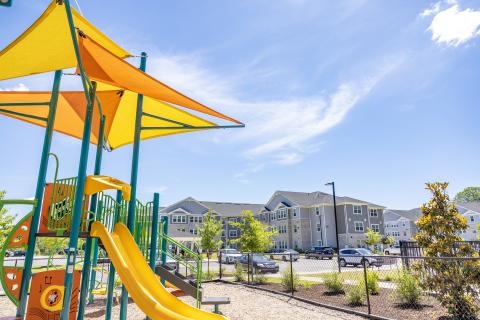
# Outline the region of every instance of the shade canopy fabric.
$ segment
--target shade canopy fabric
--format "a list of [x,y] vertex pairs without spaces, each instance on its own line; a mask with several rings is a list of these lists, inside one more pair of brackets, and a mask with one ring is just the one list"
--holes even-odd
[[[0,80],[8,79],[52,71],[76,67],[77,63],[64,4],[59,4],[54,0],[47,8],[41,16],[21,35],[8,46],[0,52]],[[93,39],[109,50],[113,55],[123,58],[131,55],[115,43],[72,8],[72,13],[75,27],[86,33]]]
[[220,118],[240,124],[241,122],[214,110],[192,99],[173,89],[142,71],[120,58],[87,35],[79,37],[80,52],[84,68],[89,78],[141,94],[149,97],[167,102],[199,112]]
[[[111,150],[133,142],[134,135],[137,94],[130,91],[116,90],[99,90],[97,96],[106,119],[105,128],[105,138]],[[202,130],[200,129],[186,129],[180,124],[171,123],[172,121],[184,123],[186,125],[195,127],[210,126],[216,126],[216,124],[198,117],[166,103],[151,98],[144,97],[143,112],[159,117],[171,120],[170,121],[144,116],[142,120],[142,126],[155,127],[167,127],[171,129],[161,130],[147,130],[141,132],[141,140],[174,134]],[[54,130],[71,136],[80,139],[82,138],[85,115],[86,98],[83,90],[82,91],[61,92],[59,96]],[[8,113],[10,111],[44,118],[48,117],[48,106],[0,106],[0,114],[31,123],[45,127],[45,121]],[[48,92],[0,92],[0,103],[33,102],[49,102],[52,94]],[[98,144],[100,115],[96,106],[93,113],[91,143]]]

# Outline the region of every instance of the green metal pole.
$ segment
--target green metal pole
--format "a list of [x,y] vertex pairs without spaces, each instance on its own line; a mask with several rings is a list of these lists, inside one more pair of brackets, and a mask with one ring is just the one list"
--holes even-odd
[[[168,224],[169,220],[168,216],[163,216],[162,219],[162,241],[161,246],[162,244],[161,252],[161,256],[162,266],[166,266],[167,254],[167,244],[166,237],[168,234]],[[162,285],[166,286],[166,282],[164,278],[163,277],[161,280]]]
[[67,256],[66,273],[64,283],[64,296],[63,307],[60,320],[68,320],[70,311],[74,270],[76,259],[76,254],[81,218],[83,211],[84,190],[86,177],[86,172],[88,161],[88,157],[90,141],[93,108],[95,100],[96,90],[96,83],[92,82],[92,88],[87,105],[80,158],[75,196],[71,226],[69,245]]
[[[110,320],[111,318],[113,302],[113,298],[115,279],[115,270],[114,266],[112,262],[110,262],[109,271],[107,290],[107,301],[105,317],[106,320]],[[116,198],[115,219],[114,217],[115,225],[119,221],[120,213],[120,207],[122,203],[122,193],[119,189],[116,194]]]
[[55,73],[51,99],[49,107],[48,121],[46,126],[40,165],[35,194],[35,199],[38,204],[36,205],[29,232],[28,249],[25,256],[23,276],[22,279],[20,293],[20,301],[17,310],[16,316],[21,319],[24,317],[27,303],[29,284],[32,272],[31,271],[32,267],[36,241],[36,235],[38,228],[41,215],[41,201],[43,200],[44,192],[44,186],[46,182],[46,177],[48,166],[48,162],[56,113],[60,86],[62,71],[58,69]]
[[156,264],[157,250],[158,227],[159,225],[159,207],[160,197],[158,193],[154,193],[152,219],[151,243],[150,254],[150,265],[153,271],[155,271]]
[[[128,207],[127,227],[133,235],[135,224],[136,191],[137,191],[138,166],[140,145],[141,123],[143,104],[143,95],[139,94],[137,98],[137,106],[135,124],[134,141],[132,158],[131,181],[131,198]],[[128,293],[123,285],[122,291],[120,320],[126,320],[126,312],[128,301]],[[142,52],[141,57],[140,70],[145,71],[146,69],[146,60],[147,56],[145,52]]]
[[[90,269],[92,266],[91,262],[92,244],[96,244],[94,247],[98,254],[98,242],[88,236],[86,240],[84,262],[82,270],[81,288],[77,320],[83,320],[84,316],[85,308],[87,297],[91,291],[87,290],[90,288],[89,281]],[[104,140],[105,117],[103,115],[100,120],[99,134],[98,139],[95,162],[94,173],[96,175],[100,174],[102,161]],[[91,220],[95,218],[97,198],[97,194],[94,194],[91,199],[89,219]],[[94,270],[92,270],[92,276],[94,280],[96,276]],[[95,258],[93,267],[96,266]]]

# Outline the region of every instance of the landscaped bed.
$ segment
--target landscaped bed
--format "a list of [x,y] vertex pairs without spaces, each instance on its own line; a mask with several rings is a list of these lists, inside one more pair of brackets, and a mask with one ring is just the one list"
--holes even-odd
[[[447,313],[445,309],[432,297],[428,296],[422,296],[420,303],[416,306],[409,306],[403,305],[395,301],[394,290],[382,288],[378,295],[370,295],[371,314],[394,319],[410,319],[414,320],[425,319],[446,319]],[[325,285],[309,283],[307,286],[300,285],[295,292],[293,296],[332,306],[368,313],[368,308],[366,302],[355,306],[348,304],[345,293],[335,294],[330,293]],[[285,291],[279,283],[268,282],[264,284],[252,284],[253,286],[278,292],[290,294],[290,292]],[[348,292],[354,286],[345,285],[343,291]]]

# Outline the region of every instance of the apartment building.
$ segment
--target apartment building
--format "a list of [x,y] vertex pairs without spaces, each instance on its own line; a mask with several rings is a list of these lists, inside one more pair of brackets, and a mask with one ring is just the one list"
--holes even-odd
[[199,240],[198,230],[199,226],[203,223],[204,217],[207,212],[212,211],[212,214],[222,221],[224,230],[223,230],[221,239],[225,245],[234,248],[238,245],[229,242],[231,240],[240,237],[240,229],[230,226],[229,222],[236,221],[240,221],[242,211],[249,210],[255,213],[261,211],[265,206],[261,204],[235,203],[223,202],[201,201],[189,197],[160,210],[160,216],[168,216],[169,226],[168,224],[169,235],[173,237],[178,241],[192,248],[196,247]]
[[[315,245],[325,245],[337,248],[335,232],[335,219],[333,201],[333,196],[319,191],[309,192],[276,191],[267,202],[264,209],[256,216],[259,220],[269,225],[278,232],[274,237],[274,245],[276,249],[292,248],[302,250],[308,249]],[[340,248],[364,246],[365,232],[370,228],[384,235],[383,211],[385,207],[349,197],[336,197],[336,207]]]
[[400,241],[407,241],[412,240],[417,232],[417,228],[415,222],[419,219],[422,214],[421,210],[419,208],[415,208],[410,210],[401,210],[387,209],[384,213],[385,235],[391,236],[395,238],[396,244],[399,244]]
[[476,202],[464,203],[458,203],[456,206],[459,211],[467,220],[468,226],[467,230],[461,233],[460,236],[466,241],[473,241],[480,240],[479,235],[479,231],[478,227],[480,224],[480,202]]

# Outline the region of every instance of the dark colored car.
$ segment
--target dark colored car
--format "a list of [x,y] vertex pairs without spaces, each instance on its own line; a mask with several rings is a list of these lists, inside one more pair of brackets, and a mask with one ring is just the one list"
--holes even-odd
[[261,254],[253,254],[249,255],[242,255],[238,260],[243,269],[248,270],[249,268],[248,264],[250,264],[250,268],[252,268],[254,273],[277,273],[279,270],[279,265],[273,261]]
[[17,250],[13,251],[13,256],[16,257],[25,256],[26,254],[26,252],[21,250]]
[[328,246],[316,246],[306,251],[305,255],[306,259],[322,259],[326,258],[328,259],[332,259],[334,255],[334,249]]

